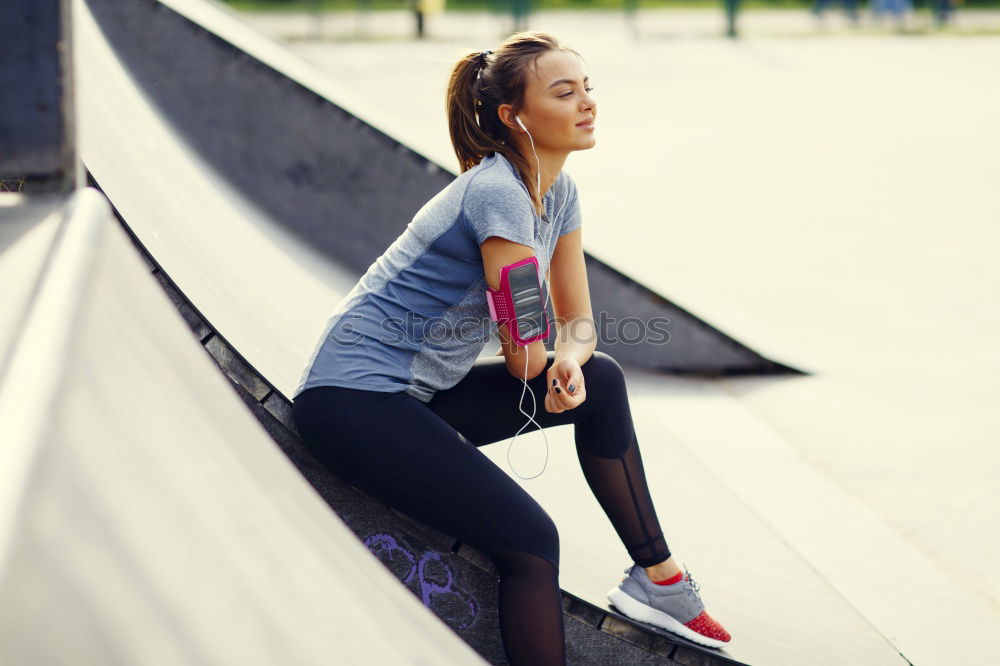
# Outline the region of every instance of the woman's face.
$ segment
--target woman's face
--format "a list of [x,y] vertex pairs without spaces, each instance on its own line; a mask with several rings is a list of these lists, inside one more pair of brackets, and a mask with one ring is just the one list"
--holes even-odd
[[[596,142],[594,125],[588,127],[577,124],[583,121],[596,118],[596,102],[590,94],[592,89],[579,58],[572,54],[556,50],[549,50],[539,57],[535,68],[529,68],[523,108],[518,115],[531,135],[536,148],[571,151],[592,148]],[[526,136],[511,115],[511,120],[518,132],[527,140]]]

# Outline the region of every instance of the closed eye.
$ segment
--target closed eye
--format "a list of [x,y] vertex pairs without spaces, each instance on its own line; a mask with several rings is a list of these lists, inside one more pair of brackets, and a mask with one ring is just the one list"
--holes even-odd
[[[565,97],[569,95],[573,94],[573,91],[566,91],[568,92],[562,95],[559,95],[559,97]],[[585,89],[588,93],[594,90],[594,87],[586,87]]]

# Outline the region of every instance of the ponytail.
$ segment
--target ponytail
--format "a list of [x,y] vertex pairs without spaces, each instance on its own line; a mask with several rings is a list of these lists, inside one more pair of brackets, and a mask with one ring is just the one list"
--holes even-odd
[[[476,165],[487,155],[496,151],[502,151],[503,143],[508,136],[507,129],[496,114],[497,104],[483,103],[484,81],[480,74],[484,64],[484,58],[480,52],[473,52],[462,58],[453,69],[448,85],[447,100],[447,110],[450,134],[462,173]],[[490,95],[488,88],[484,95]]]

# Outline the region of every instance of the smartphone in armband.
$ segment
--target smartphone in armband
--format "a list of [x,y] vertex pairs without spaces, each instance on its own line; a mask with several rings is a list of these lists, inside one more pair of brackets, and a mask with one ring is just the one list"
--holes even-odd
[[548,315],[543,306],[545,302],[543,286],[539,273],[537,258],[533,256],[501,268],[500,288],[496,290],[487,287],[486,294],[492,320],[498,323],[506,323],[516,344],[523,347],[533,342],[547,337],[550,330],[550,323]]

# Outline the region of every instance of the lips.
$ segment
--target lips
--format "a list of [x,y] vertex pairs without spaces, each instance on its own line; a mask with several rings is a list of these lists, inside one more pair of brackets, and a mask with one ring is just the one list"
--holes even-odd
[[576,126],[580,127],[589,125],[593,125],[594,119],[590,118],[586,120],[576,124]]

